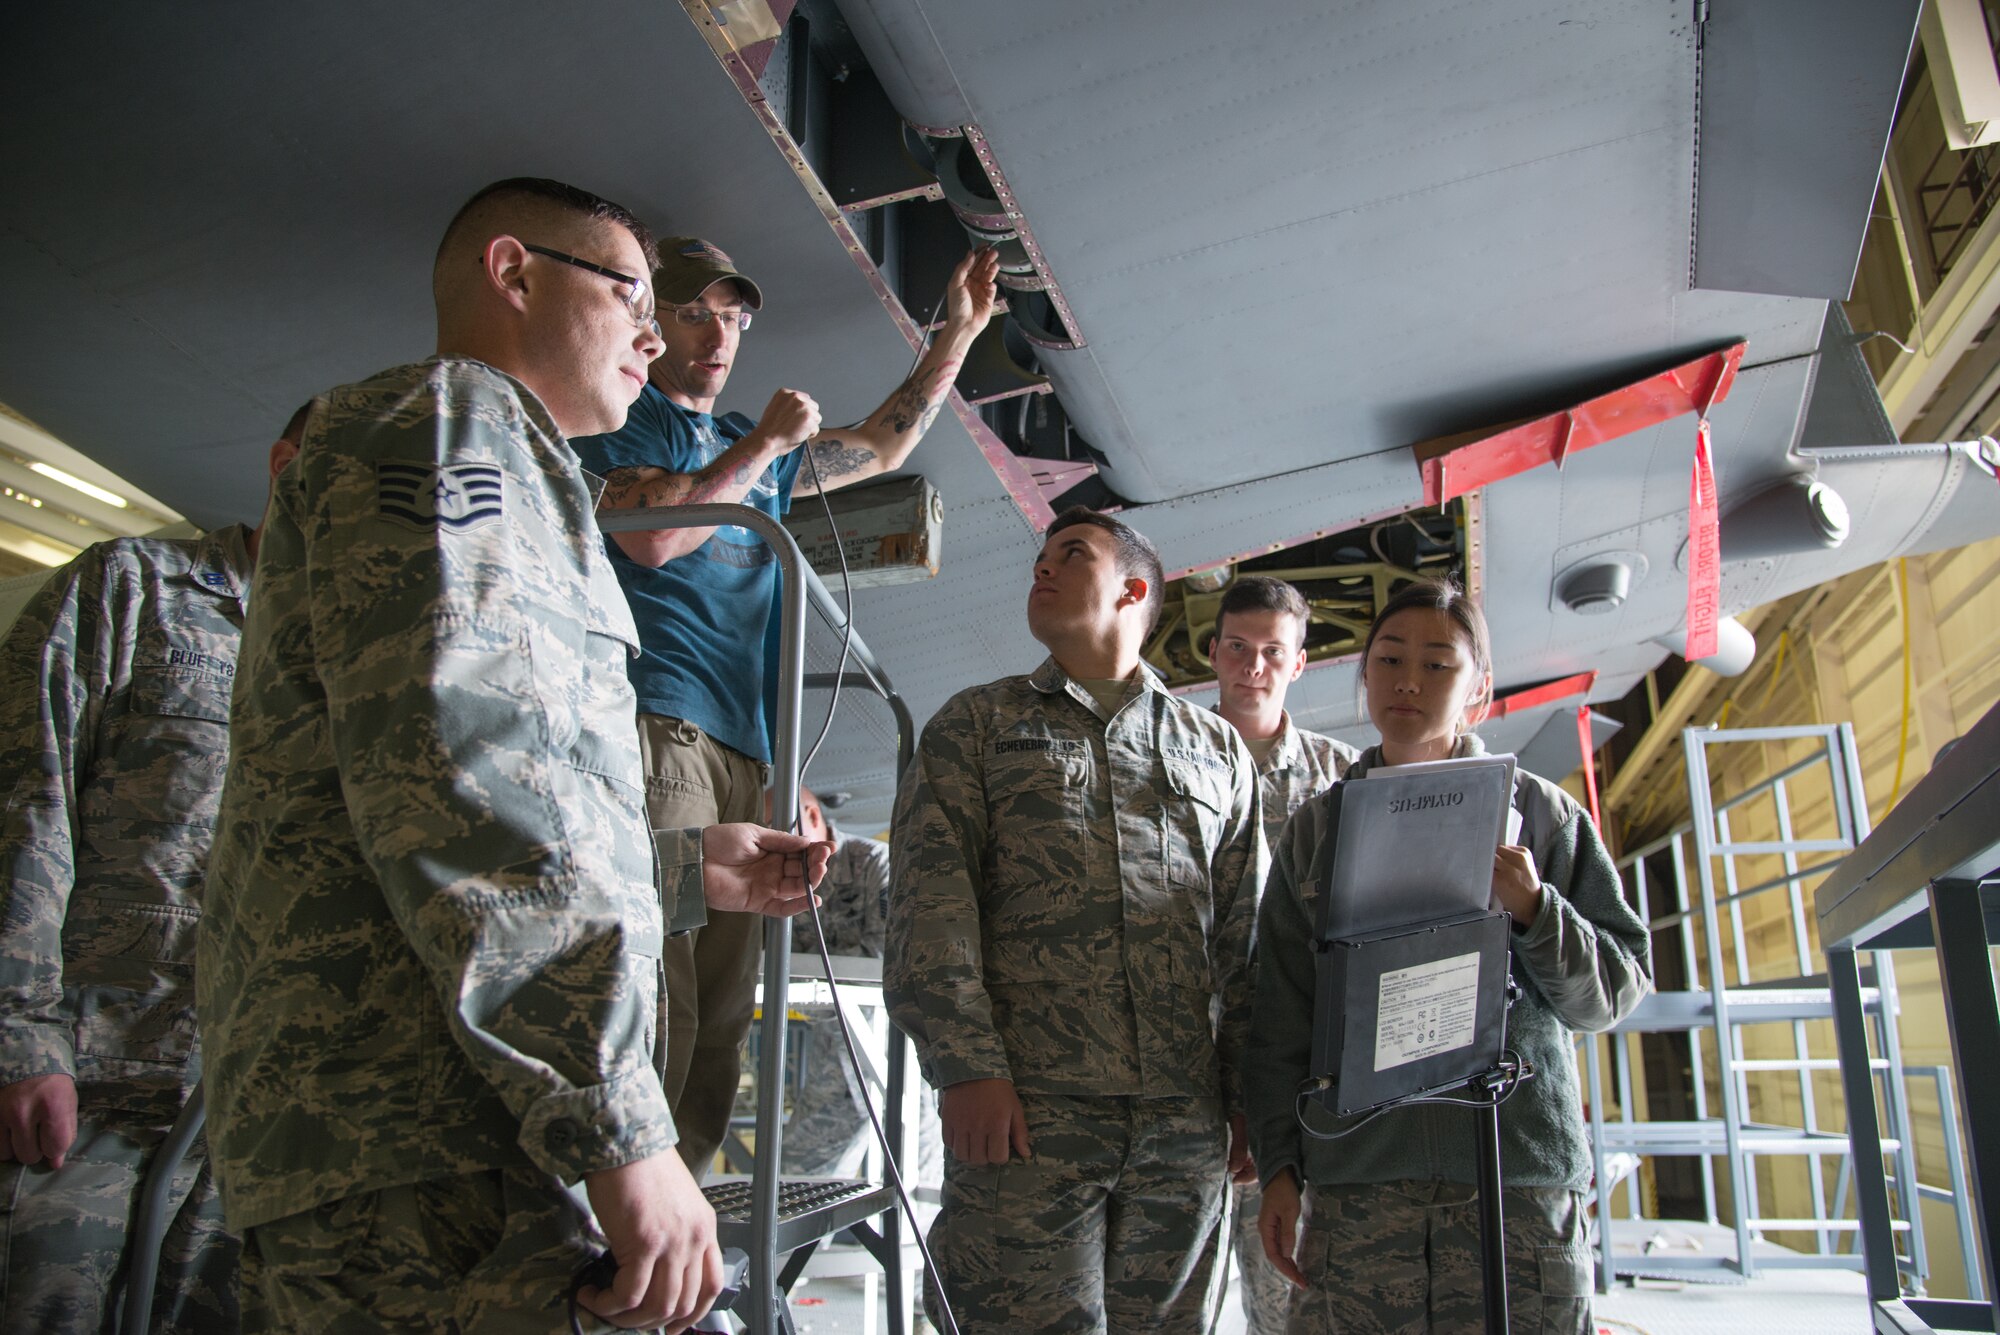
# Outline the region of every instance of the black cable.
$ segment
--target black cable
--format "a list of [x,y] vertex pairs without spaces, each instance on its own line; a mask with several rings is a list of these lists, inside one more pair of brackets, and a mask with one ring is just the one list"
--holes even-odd
[[828,734],[838,706],[851,646],[853,619],[851,580],[840,532],[821,480],[809,441],[805,447],[807,464],[811,471],[814,485],[821,502],[840,567],[843,587],[843,621],[841,647],[834,674],[834,685],[826,715],[813,744],[799,764],[798,771],[800,783],[804,783],[806,773]]
[[[809,441],[804,444],[805,461],[812,474],[813,485],[820,498],[841,571],[843,590],[843,619],[841,650],[834,673],[835,682],[827,713],[813,744],[799,765],[801,784],[829,732],[839,701],[850,651],[853,626],[851,579],[844,547]],[[925,325],[910,368],[905,377],[906,383],[913,377],[931,343],[933,326],[949,294],[948,288],[940,295]]]
[[[945,1335],[960,1335],[942,1282],[924,1234],[915,1216],[913,1205],[896,1162],[896,1157],[867,1086],[867,1080],[855,1039],[840,1003],[839,990],[817,903],[810,904],[818,952],[825,974],[834,1012],[849,1060],[857,1078],[857,1086],[877,1142],[882,1148],[884,1169],[895,1188],[901,1207],[921,1256],[925,1273],[933,1286],[944,1323]],[[891,1042],[902,1041],[892,1027]]]
[[1372,1110],[1351,1125],[1332,1133],[1315,1130],[1305,1121],[1305,1103],[1314,1094],[1327,1087],[1325,1082],[1312,1079],[1302,1081],[1295,1099],[1295,1116],[1301,1129],[1311,1138],[1322,1141],[1335,1141],[1353,1134],[1388,1113],[1420,1104],[1457,1106],[1479,1109],[1499,1106],[1509,1100],[1531,1073],[1517,1053],[1509,1049],[1504,1052],[1501,1064],[1503,1075],[1494,1098],[1486,1100],[1458,1098],[1444,1095],[1431,1095],[1407,1099]]
[[[946,1335],[959,1335],[959,1330],[927,1242],[872,1097],[858,1048],[843,1009],[816,897],[809,897],[808,906],[836,1020],[877,1143],[882,1147],[885,1172],[892,1183],[922,1260],[924,1271],[935,1292]],[[851,576],[836,523],[809,442],[805,446],[807,464],[820,497],[841,570],[844,610],[841,651],[835,670],[832,698],[816,739],[799,766],[800,784],[830,729],[845,682],[845,669],[850,653],[853,624]],[[913,376],[930,344],[931,330],[949,289],[933,308],[905,382]],[[803,834],[802,811],[794,811],[793,832]]]

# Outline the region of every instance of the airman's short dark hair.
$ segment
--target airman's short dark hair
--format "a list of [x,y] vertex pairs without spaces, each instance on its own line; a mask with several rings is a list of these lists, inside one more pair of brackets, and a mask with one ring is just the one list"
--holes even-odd
[[1264,611],[1289,614],[1297,618],[1299,639],[1295,648],[1303,648],[1311,613],[1310,605],[1293,585],[1270,576],[1246,575],[1234,579],[1224,593],[1216,615],[1217,635],[1221,634],[1225,618],[1232,613],[1246,613]]
[[550,178],[516,177],[493,182],[475,193],[455,214],[440,243],[437,265],[441,268],[464,241],[466,233],[498,207],[542,205],[591,221],[610,222],[627,230],[639,244],[645,258],[645,271],[634,277],[649,277],[659,260],[654,240],[648,229],[627,208],[587,191]]
[[1122,577],[1145,579],[1148,589],[1146,604],[1146,634],[1150,636],[1164,602],[1164,568],[1157,551],[1150,541],[1135,529],[1112,516],[1079,505],[1070,507],[1056,517],[1044,534],[1044,541],[1067,528],[1090,525],[1112,535],[1117,548],[1117,568]]

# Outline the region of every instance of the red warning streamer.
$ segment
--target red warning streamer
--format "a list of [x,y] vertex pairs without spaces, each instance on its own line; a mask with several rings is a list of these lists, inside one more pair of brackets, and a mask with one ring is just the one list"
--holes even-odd
[[1568,456],[1655,426],[1691,411],[1705,417],[1715,404],[1727,399],[1747,345],[1739,343],[1559,412],[1518,424],[1425,442],[1413,447],[1422,479],[1424,504],[1434,505],[1546,464],[1562,466]]
[[1594,745],[1590,709],[1587,703],[1577,707],[1576,714],[1583,773],[1589,808],[1593,820],[1601,829],[1602,823],[1595,766]]
[[1689,505],[1689,546],[1685,660],[1692,662],[1713,655],[1717,650],[1720,559],[1716,485],[1713,471],[1709,425],[1705,417],[1698,424]]
[[1486,716],[1487,720],[1496,720],[1527,710],[1550,704],[1568,697],[1587,694],[1594,686],[1597,673],[1589,671],[1500,696],[1493,701]]

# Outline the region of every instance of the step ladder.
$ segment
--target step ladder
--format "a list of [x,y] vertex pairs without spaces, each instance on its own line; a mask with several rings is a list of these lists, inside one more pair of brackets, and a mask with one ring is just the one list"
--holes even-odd
[[[1599,1289],[1624,1276],[1751,1278],[1760,1268],[1861,1268],[1855,1221],[1844,1217],[1850,1150],[1846,1133],[1823,1127],[1813,1075],[1838,1070],[1837,1059],[1812,1056],[1807,1025],[1835,1015],[1830,980],[1816,969],[1803,885],[1826,872],[1868,834],[1868,819],[1851,724],[1727,730],[1690,728],[1683,735],[1691,819],[1619,861],[1620,870],[1651,935],[1657,972],[1664,952],[1675,952],[1686,988],[1652,993],[1612,1032],[1583,1039],[1586,1090],[1596,1172]],[[1916,1293],[1928,1274],[1903,1064],[1897,1028],[1898,1003],[1892,961],[1881,951],[1863,977],[1863,1009],[1871,1032],[1874,1070],[1896,1198],[1899,1267]],[[1699,1158],[1705,1221],[1722,1226],[1718,1172],[1726,1183],[1736,1255],[1618,1255],[1613,1244],[1646,1221],[1636,1170],[1641,1160],[1676,1156]],[[1634,1117],[1634,1048],[1645,1034],[1684,1034],[1693,1119],[1652,1121]],[[1766,896],[1781,896],[1794,976],[1753,981],[1744,905]],[[1730,746],[1800,747],[1807,752],[1739,793],[1717,794],[1711,753]],[[1810,1216],[1766,1216],[1759,1201],[1758,1162],[1776,1156],[1807,1159]],[[1751,1074],[1787,1072],[1795,1076],[1799,1125],[1783,1125],[1751,1118]],[[1827,827],[1807,835],[1794,826],[1794,793],[1802,782],[1829,794]],[[1778,1026],[1790,1034],[1790,1056],[1746,1056],[1745,1031]],[[1811,1232],[1811,1252],[1758,1247],[1766,1232]],[[1674,908],[1656,917],[1650,913],[1663,862]],[[1777,873],[1744,885],[1742,862],[1777,859]],[[1617,1081],[1619,1117],[1606,1119],[1605,1050]],[[1740,828],[1761,817],[1776,839],[1738,838],[1731,819]],[[1621,1183],[1627,1189],[1624,1220],[1613,1219],[1613,1197]],[[1826,1161],[1837,1161],[1830,1207]]]

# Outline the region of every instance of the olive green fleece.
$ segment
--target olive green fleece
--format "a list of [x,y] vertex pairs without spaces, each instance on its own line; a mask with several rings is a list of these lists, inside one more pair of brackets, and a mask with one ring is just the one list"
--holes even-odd
[[[1513,803],[1523,816],[1521,836],[1542,878],[1543,902],[1532,922],[1514,927],[1511,972],[1522,993],[1509,1014],[1508,1042],[1537,1072],[1501,1108],[1502,1170],[1508,1186],[1585,1188],[1593,1169],[1575,1073],[1573,1033],[1607,1029],[1629,1013],[1651,986],[1649,937],[1624,898],[1617,872],[1592,820],[1564,791],[1536,776],[1517,769]],[[1311,940],[1337,837],[1324,793],[1294,813],[1272,851],[1272,865],[1260,908],[1254,964],[1255,1006],[1244,1077],[1252,1145],[1262,1183],[1290,1168],[1307,1183],[1330,1186],[1427,1179],[1476,1182],[1475,1120],[1470,1109],[1432,1105],[1393,1109],[1336,1140],[1316,1140],[1302,1130],[1296,1111],[1298,1090],[1309,1074],[1316,960]],[[1379,748],[1370,748],[1349,771],[1349,782],[1384,762]],[[1316,1131],[1346,1129],[1315,1107],[1307,1116]],[[1458,756],[1484,751],[1476,736],[1460,742]]]

